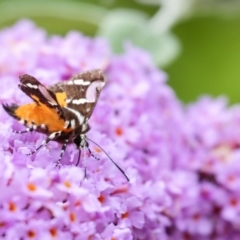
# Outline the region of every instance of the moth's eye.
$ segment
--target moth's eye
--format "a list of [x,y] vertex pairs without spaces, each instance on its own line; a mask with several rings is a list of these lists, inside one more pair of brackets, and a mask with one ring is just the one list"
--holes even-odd
[[77,135],[73,140],[73,141],[77,147],[79,147],[81,142],[81,138],[80,135]]

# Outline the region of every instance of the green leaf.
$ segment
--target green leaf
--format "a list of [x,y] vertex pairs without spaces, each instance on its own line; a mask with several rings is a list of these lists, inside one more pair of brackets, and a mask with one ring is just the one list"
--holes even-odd
[[151,31],[151,29],[148,25],[148,21],[149,19],[147,15],[139,11],[131,10],[119,9],[121,10],[115,10],[108,13],[101,23],[98,34],[105,37],[109,39],[112,47],[113,51],[118,52],[122,52],[124,47],[124,42],[131,41],[135,45],[145,49],[149,51],[156,63],[160,66],[165,66],[171,63],[176,57],[180,51],[180,45],[178,39],[174,35],[169,32],[162,33],[162,34]]
[[98,24],[103,18],[106,14],[107,10],[99,6],[92,4],[74,1],[50,0],[52,1],[43,0],[39,1],[23,0],[22,1],[16,0],[9,1],[2,1],[0,4],[0,27],[7,26],[22,18],[29,18],[33,20],[38,24],[46,29],[49,33],[59,33],[64,34],[70,30],[79,30],[89,34],[93,34],[97,31]]

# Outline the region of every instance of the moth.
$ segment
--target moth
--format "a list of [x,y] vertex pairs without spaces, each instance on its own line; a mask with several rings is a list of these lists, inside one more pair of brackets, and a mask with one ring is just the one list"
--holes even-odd
[[[79,151],[77,166],[79,163],[82,150],[87,149],[92,156],[96,158],[90,150],[88,140],[100,147],[113,163],[123,174],[129,182],[128,176],[123,171],[98,144],[88,138],[86,134],[90,130],[89,121],[100,95],[101,91],[105,84],[105,79],[102,70],[97,69],[76,74],[69,80],[64,82],[60,82],[48,87],[46,87],[38,81],[35,77],[25,74],[19,77],[20,81],[19,88],[34,101],[31,103],[20,106],[13,104],[11,105],[3,104],[3,107],[8,114],[26,126],[26,130],[17,132],[20,133],[24,133],[34,131],[40,132],[46,134],[47,138],[43,141],[41,145],[34,150],[31,154],[36,152],[50,141],[56,141],[63,144],[59,158],[55,165],[59,165],[68,144],[74,143]],[[86,166],[85,168],[85,178],[86,176]]]

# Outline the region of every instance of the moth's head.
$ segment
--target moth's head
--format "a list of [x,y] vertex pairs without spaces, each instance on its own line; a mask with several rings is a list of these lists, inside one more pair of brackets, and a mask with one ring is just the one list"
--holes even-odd
[[78,135],[74,137],[73,140],[73,141],[77,148],[79,148],[80,147],[81,139],[80,135]]
[[77,149],[81,148],[79,149],[86,147],[88,147],[88,143],[86,137],[86,135],[82,134],[81,135],[79,134],[75,136],[74,135],[73,141],[77,148]]

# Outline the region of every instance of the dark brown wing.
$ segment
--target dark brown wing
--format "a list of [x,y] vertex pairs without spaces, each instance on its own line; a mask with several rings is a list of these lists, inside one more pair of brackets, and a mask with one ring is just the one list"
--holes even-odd
[[56,94],[59,93],[66,93],[66,107],[79,113],[86,119],[89,119],[93,111],[100,94],[101,90],[104,86],[105,82],[104,76],[102,71],[98,69],[94,70],[88,71],[74,75],[69,81],[58,83],[54,85],[49,87],[50,90]]
[[19,88],[27,95],[34,100],[37,104],[41,103],[50,108],[54,108],[57,112],[61,118],[64,118],[63,112],[61,106],[60,106],[54,93],[43,85],[35,78],[34,77],[27,74],[20,76],[20,81]]

